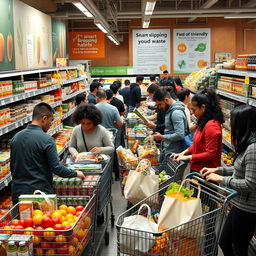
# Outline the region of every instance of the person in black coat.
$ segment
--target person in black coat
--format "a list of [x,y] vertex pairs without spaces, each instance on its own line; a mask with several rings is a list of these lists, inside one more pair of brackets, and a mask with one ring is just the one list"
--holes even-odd
[[130,87],[130,91],[129,106],[129,110],[132,111],[135,109],[133,108],[139,107],[141,101],[145,100],[147,98],[142,98],[141,95],[141,90],[140,86],[143,82],[144,78],[143,76],[137,76],[136,79],[136,83],[132,83]]

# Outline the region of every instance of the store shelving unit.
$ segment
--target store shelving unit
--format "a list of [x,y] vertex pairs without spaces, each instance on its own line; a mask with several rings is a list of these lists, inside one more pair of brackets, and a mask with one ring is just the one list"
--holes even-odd
[[63,128],[63,124],[62,123],[60,124],[54,128],[54,129],[47,132],[48,135],[52,136],[57,133]]
[[232,93],[217,89],[216,92],[218,94],[227,98],[238,101],[239,102],[247,104],[248,100],[248,98],[244,96],[237,95]]
[[68,149],[70,142],[69,140],[65,145],[58,153],[59,157],[60,156],[67,150],[65,149]]
[[228,141],[224,138],[223,137],[222,143],[226,146],[231,150],[234,151],[235,150],[233,145]]
[[62,116],[62,120],[63,120],[67,118],[74,113],[76,108],[74,108],[70,110]]
[[12,179],[11,173],[9,172],[6,176],[1,179],[0,180],[0,191],[6,187],[8,186]]
[[80,77],[68,80],[62,82],[62,85],[64,85],[68,84],[73,83],[84,80],[87,78],[83,76]]
[[86,92],[86,89],[82,89],[84,90],[77,91],[69,95],[64,95],[63,94],[62,101],[66,101],[72,98],[81,93]]
[[231,70],[227,69],[218,69],[217,73],[220,74],[225,74],[229,75],[240,76],[244,77],[247,76],[252,78],[256,78],[256,72],[248,71]]

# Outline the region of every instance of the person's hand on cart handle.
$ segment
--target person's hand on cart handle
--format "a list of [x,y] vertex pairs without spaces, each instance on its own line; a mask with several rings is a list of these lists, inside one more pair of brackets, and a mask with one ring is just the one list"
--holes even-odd
[[102,151],[101,147],[95,147],[91,149],[90,152],[93,153],[99,154],[103,152]]
[[163,136],[163,135],[157,132],[153,134],[154,139],[157,141],[162,141],[164,137]]
[[222,182],[223,178],[224,177],[215,173],[211,173],[206,176],[206,181],[211,181],[219,183]]
[[214,173],[219,174],[220,172],[219,168],[208,168],[207,167],[203,168],[200,172],[200,175],[204,178],[208,176],[209,174]]
[[84,176],[83,172],[79,171],[77,171],[77,178],[79,178],[83,180],[85,180],[85,174]]

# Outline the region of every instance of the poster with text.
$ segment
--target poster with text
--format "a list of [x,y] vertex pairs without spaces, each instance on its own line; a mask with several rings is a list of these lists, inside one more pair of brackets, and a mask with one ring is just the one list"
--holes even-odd
[[202,69],[210,64],[210,35],[211,31],[209,28],[195,29],[192,28],[188,29],[174,29],[173,33],[174,43],[174,73],[190,73]]
[[16,41],[15,44],[15,51],[16,69],[24,69],[50,67],[52,66],[52,36],[51,17],[29,6],[18,0],[14,0],[13,4],[14,8],[14,33]]
[[0,15],[1,19],[0,26],[0,71],[13,70],[15,69],[15,65],[14,46],[14,41],[13,20],[13,4],[12,0],[0,0]]
[[142,30],[133,30],[133,62],[134,74],[159,74],[163,72],[161,71],[167,70],[170,72],[171,67],[170,66],[170,29],[144,29]]
[[59,21],[53,18],[52,19],[52,55],[54,66],[56,63],[56,58],[66,58],[66,28],[65,23]]
[[79,32],[69,32],[69,58],[71,59],[75,59],[82,60],[80,59],[100,58],[104,58],[105,56],[105,35],[103,32],[97,31],[89,31],[87,32],[81,31]]

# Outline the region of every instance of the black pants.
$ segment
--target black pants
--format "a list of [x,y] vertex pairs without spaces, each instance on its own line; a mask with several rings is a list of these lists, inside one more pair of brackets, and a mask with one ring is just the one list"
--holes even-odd
[[248,246],[251,239],[254,233],[256,225],[256,213],[250,213],[239,209],[233,206],[227,218],[222,231],[219,244],[223,252],[224,256],[248,256]]

